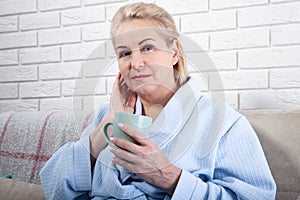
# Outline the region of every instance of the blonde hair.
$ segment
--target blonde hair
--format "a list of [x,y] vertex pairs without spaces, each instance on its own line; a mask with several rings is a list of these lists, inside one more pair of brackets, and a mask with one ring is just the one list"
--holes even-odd
[[178,30],[177,32],[176,26],[172,17],[169,13],[162,8],[152,3],[144,3],[140,2],[140,3],[129,4],[122,7],[117,11],[112,20],[111,27],[111,36],[113,44],[115,44],[114,38],[117,34],[117,31],[121,23],[127,20],[138,19],[146,19],[153,20],[157,23],[159,27],[173,33],[169,42],[173,42],[175,38],[178,42],[179,54],[179,59],[177,63],[173,66],[174,70],[174,77],[178,85],[179,86],[183,85],[187,80],[189,74],[187,69],[186,62],[183,49],[178,39],[179,35]]

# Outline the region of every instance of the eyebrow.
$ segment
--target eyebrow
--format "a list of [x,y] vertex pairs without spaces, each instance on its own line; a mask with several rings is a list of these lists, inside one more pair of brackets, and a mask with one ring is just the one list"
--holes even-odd
[[[137,44],[140,45],[146,41],[149,40],[156,41],[152,38],[148,38],[144,39]],[[117,49],[122,48],[129,48],[126,46],[117,46],[116,50]]]

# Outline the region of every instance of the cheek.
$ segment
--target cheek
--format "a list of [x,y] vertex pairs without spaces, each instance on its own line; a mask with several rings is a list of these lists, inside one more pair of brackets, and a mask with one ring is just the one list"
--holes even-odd
[[121,72],[122,76],[124,76],[128,75],[129,71],[129,67],[124,65],[120,65],[118,62],[119,71]]

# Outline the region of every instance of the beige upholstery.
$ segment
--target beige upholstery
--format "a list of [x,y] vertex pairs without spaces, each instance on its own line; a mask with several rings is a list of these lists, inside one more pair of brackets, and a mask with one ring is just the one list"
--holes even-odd
[[[300,200],[300,111],[281,111],[264,110],[260,111],[239,111],[246,116],[256,131],[262,144],[273,175],[277,184],[277,190],[276,199],[281,200]],[[12,150],[5,147],[5,145],[12,146],[32,146],[33,142],[44,141],[41,149],[38,153],[39,157],[44,158],[47,152],[54,152],[61,145],[65,142],[71,140],[75,135],[70,135],[70,131],[74,131],[74,120],[71,113],[58,112],[53,114],[36,112],[25,112],[21,113],[15,113],[8,122],[8,119],[12,113],[0,114],[0,132],[5,134],[1,140],[2,144],[0,150],[5,153],[0,155],[0,162],[4,167],[10,159],[10,156],[16,154],[9,154],[5,151]],[[12,174],[15,180],[0,179],[0,199],[5,196],[5,199],[38,199],[43,198],[43,192],[40,185],[25,183],[29,180],[33,181],[36,179],[30,179],[22,172],[20,175],[16,174]],[[11,141],[10,136],[13,140],[13,133],[29,134],[33,132],[29,130],[35,130],[36,137],[41,139],[36,141],[32,141],[24,139]],[[78,127],[85,127],[90,120],[90,117],[82,116]],[[32,177],[38,176],[38,170],[42,167],[44,160],[41,160],[40,165],[36,161],[36,171]],[[23,165],[13,165],[18,167],[11,172],[26,170]],[[12,169],[1,169],[3,175]],[[55,136],[56,143],[51,142]],[[40,136],[44,132],[43,141]],[[19,119],[26,119],[20,123]],[[36,153],[35,147],[33,153]],[[31,124],[38,124],[33,126]],[[32,157],[25,157],[28,159]],[[26,150],[29,151],[28,147]]]
[[277,185],[277,190],[276,199],[285,200],[300,200],[300,111],[275,111],[264,110],[260,111],[242,111],[241,113],[245,114],[247,118],[250,122],[258,135],[265,153],[274,178]]
[[11,179],[8,179],[0,178],[0,199],[13,200],[41,200],[45,199],[45,197],[41,186],[36,184],[28,183],[20,181],[16,181]]

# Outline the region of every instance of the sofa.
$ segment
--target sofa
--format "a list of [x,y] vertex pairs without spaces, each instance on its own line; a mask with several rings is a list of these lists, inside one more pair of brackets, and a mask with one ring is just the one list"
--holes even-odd
[[[41,184],[40,186],[39,172],[45,163],[58,148],[67,142],[79,140],[81,131],[92,121],[93,114],[79,111],[65,111],[43,112],[34,111],[20,112],[9,111],[0,113],[0,175],[11,175],[12,179],[4,178],[0,178],[0,199],[45,199]],[[277,186],[276,200],[300,200],[300,111],[294,110],[287,111],[277,110],[246,110],[239,112],[246,116],[255,130],[260,140]]]

